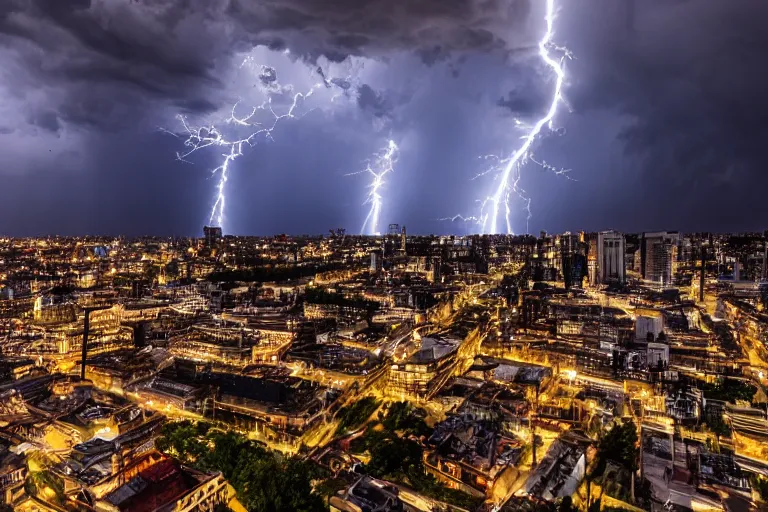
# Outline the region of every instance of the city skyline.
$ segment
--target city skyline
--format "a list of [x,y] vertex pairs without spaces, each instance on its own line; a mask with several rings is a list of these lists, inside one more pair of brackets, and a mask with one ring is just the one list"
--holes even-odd
[[483,512],[575,512],[579,510],[760,510],[768,499],[768,350],[768,232],[756,235],[649,232],[633,235],[615,231],[517,236],[422,237],[410,235],[405,226],[391,226],[382,237],[349,235],[338,229],[325,237],[223,237],[220,227],[205,227],[203,238],[0,238],[0,435],[0,510],[89,512],[95,509],[122,512],[185,510],[434,512],[440,510]]
[[[231,12],[167,2],[157,17],[140,1],[119,7],[103,2],[62,4],[41,1],[10,3],[0,15],[3,104],[1,178],[6,192],[0,206],[0,233],[13,236],[55,234],[196,235],[209,219],[218,180],[209,172],[220,164],[218,147],[176,159],[185,149],[177,115],[184,115],[193,126],[222,125],[233,113],[241,119],[270,97],[277,116],[287,113],[293,93],[315,91],[297,106],[296,117],[276,125],[270,140],[260,141],[232,162],[224,226],[227,233],[322,233],[340,226],[353,233],[366,217],[369,181],[345,176],[359,171],[391,139],[399,148],[399,160],[382,189],[381,224],[404,223],[414,233],[474,233],[483,229],[472,221],[445,221],[456,216],[478,217],[480,204],[499,187],[494,173],[472,179],[488,168],[487,154],[508,158],[520,144],[514,118],[531,123],[545,114],[554,83],[535,48],[546,28],[544,2],[501,2],[496,22],[471,3],[452,11],[429,5],[392,15],[374,0],[353,21],[296,0],[289,11],[274,14],[273,22],[249,26]],[[686,231],[760,231],[768,208],[759,196],[766,185],[762,119],[766,106],[760,87],[761,17],[767,6],[747,0],[737,10],[718,2],[591,2],[581,5],[558,3],[552,43],[569,49],[574,58],[565,62],[564,106],[545,135],[535,142],[534,158],[548,168],[528,162],[519,184],[531,202],[531,220],[527,222],[526,201],[513,195],[510,205],[512,232],[602,230],[609,215],[612,228],[626,232],[665,228]],[[401,31],[371,29],[365,37],[355,37],[369,15],[395,24]],[[289,28],[295,15],[305,15],[306,31]],[[194,20],[201,20],[204,31],[189,32]],[[569,169],[567,177],[550,170]],[[443,29],[423,32],[424,25]]]
[[0,512],[768,512],[768,161],[767,30],[767,0],[0,0]]

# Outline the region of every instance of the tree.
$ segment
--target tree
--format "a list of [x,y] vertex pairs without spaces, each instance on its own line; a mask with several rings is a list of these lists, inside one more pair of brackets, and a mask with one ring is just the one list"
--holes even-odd
[[158,450],[171,455],[177,458],[184,463],[193,463],[202,455],[209,451],[207,445],[203,443],[200,437],[208,432],[210,425],[202,422],[198,423],[193,423],[189,420],[173,423],[169,423],[163,426],[161,436],[157,438],[155,445]]
[[286,458],[239,434],[219,431],[207,424],[184,421],[165,425],[156,443],[157,448],[203,471],[220,471],[236,490],[239,502],[251,512],[287,512],[291,511],[314,512],[326,509],[322,496],[313,490],[311,483],[318,475],[314,465],[294,457]]
[[433,476],[426,473],[423,461],[423,449],[420,443],[414,440],[412,436],[428,436],[431,431],[419,416],[418,409],[406,402],[397,402],[390,407],[386,416],[380,414],[381,428],[369,428],[364,435],[353,442],[353,447],[367,449],[370,453],[370,460],[364,469],[372,476],[402,483],[409,486],[423,495],[474,511],[482,500],[459,490],[445,487],[438,483]]
[[419,436],[424,436],[428,435],[432,432],[416,411],[424,411],[414,407],[408,402],[395,402],[390,406],[387,414],[382,423],[387,430],[394,431],[403,431],[407,434]]
[[339,412],[339,423],[337,429],[337,433],[343,433],[354,430],[364,424],[378,407],[380,402],[371,397],[366,397],[357,401],[350,406],[342,408]]
[[634,423],[628,422],[623,424],[615,424],[611,429],[603,438],[598,445],[597,462],[594,473],[596,476],[600,475],[604,472],[607,462],[610,460],[620,464],[632,472],[636,472],[638,465],[639,449],[637,445],[638,441],[637,431]]

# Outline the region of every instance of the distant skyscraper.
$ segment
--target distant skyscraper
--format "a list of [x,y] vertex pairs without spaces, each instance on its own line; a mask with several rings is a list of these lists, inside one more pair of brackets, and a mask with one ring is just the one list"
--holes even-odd
[[679,233],[675,232],[655,232],[653,233],[643,233],[641,243],[641,272],[643,279],[657,285],[664,286],[670,285],[675,272],[678,246],[680,239]]
[[203,232],[204,230],[205,245],[209,248],[216,247],[222,238],[222,227],[215,227],[205,226]]
[[431,266],[432,264],[432,272],[433,282],[438,283],[442,281],[441,267],[442,263],[441,259],[438,255],[432,258]]
[[383,254],[379,251],[371,251],[370,254],[370,270],[375,273],[381,271],[383,264]]
[[625,240],[623,234],[615,231],[605,231],[598,233],[597,239],[597,264],[596,269],[595,284],[603,284],[611,282],[618,283],[625,283],[625,268],[626,264],[625,257]]
[[560,268],[566,289],[569,289],[574,286],[579,287],[583,287],[583,278],[587,273],[587,262],[586,255],[587,245],[583,240],[583,233],[577,234],[567,232],[559,236],[559,244],[561,256]]

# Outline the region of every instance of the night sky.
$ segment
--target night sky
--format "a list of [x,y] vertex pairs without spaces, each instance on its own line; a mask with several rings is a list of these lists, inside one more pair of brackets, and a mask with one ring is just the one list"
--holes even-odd
[[[226,121],[236,101],[241,116],[271,97],[274,112],[285,113],[294,95],[322,83],[296,110],[297,118],[280,121],[271,140],[261,140],[231,164],[224,228],[233,234],[320,233],[340,226],[359,233],[370,205],[364,205],[370,175],[352,175],[391,139],[400,146],[400,157],[383,190],[382,223],[404,223],[412,233],[475,233],[479,227],[470,222],[439,220],[457,214],[478,215],[480,201],[495,191],[494,175],[472,178],[487,168],[483,154],[509,155],[519,146],[521,133],[513,120],[536,121],[547,109],[555,78],[538,57],[536,44],[544,32],[544,0],[4,0],[0,2],[0,235],[20,236],[50,234],[199,235],[214,202],[217,178],[209,172],[221,162],[224,148],[208,147],[178,161],[185,136],[178,114],[195,126],[212,124],[240,138],[247,135]],[[768,46],[768,3],[763,0],[635,0],[633,9],[629,0],[555,0],[560,8],[554,40],[574,52],[567,64],[566,101],[555,120],[556,132],[536,142],[534,155],[550,164],[571,169],[570,180],[531,164],[524,168],[521,185],[531,199],[532,218],[527,223],[523,200],[511,200],[514,232],[616,229],[623,230],[743,231],[768,229],[768,73],[764,53]]]

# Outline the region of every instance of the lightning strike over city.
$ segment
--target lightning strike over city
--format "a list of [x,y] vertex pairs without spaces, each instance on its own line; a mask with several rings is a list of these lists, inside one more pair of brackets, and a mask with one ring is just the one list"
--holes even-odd
[[[290,119],[300,119],[315,108],[302,108],[307,100],[319,89],[323,88],[335,91],[330,101],[334,103],[340,98],[355,99],[354,93],[349,90],[354,83],[355,77],[351,71],[345,78],[332,77],[319,66],[312,72],[320,78],[304,92],[294,92],[294,86],[290,84],[281,85],[278,81],[276,70],[272,67],[255,63],[254,58],[250,55],[245,57],[239,67],[254,71],[254,78],[258,79],[259,90],[267,97],[261,104],[245,110],[241,105],[242,101],[236,102],[232,107],[227,118],[220,124],[209,124],[202,126],[192,126],[185,115],[177,115],[183,130],[181,134],[163,129],[166,133],[185,139],[183,143],[187,150],[175,153],[178,160],[188,162],[187,158],[197,152],[211,146],[225,149],[220,155],[221,164],[211,170],[211,175],[217,179],[215,200],[209,214],[209,224],[222,227],[225,221],[225,209],[227,202],[227,191],[226,187],[233,162],[244,154],[246,150],[265,140],[274,140],[273,135],[281,122]],[[287,106],[276,106],[275,98],[287,97],[289,101]],[[285,49],[282,55],[290,56],[290,51]]]
[[[211,171],[212,176],[218,176],[215,200],[209,215],[209,224],[222,227],[224,222],[226,201],[226,186],[232,162],[243,155],[244,149],[255,146],[260,140],[271,139],[276,128],[281,121],[301,117],[307,113],[296,114],[297,107],[313,94],[320,84],[316,84],[305,93],[295,93],[289,106],[285,112],[278,114],[273,107],[272,95],[261,104],[251,108],[248,114],[238,115],[239,102],[234,104],[228,118],[223,122],[223,127],[232,126],[247,130],[247,136],[239,138],[231,138],[226,135],[227,130],[212,124],[206,126],[192,127],[184,116],[178,116],[186,135],[184,145],[187,149],[182,152],[177,152],[177,159],[184,161],[195,152],[210,146],[220,147],[226,149],[221,155],[222,163]],[[258,114],[264,114],[268,118],[265,122],[258,120]]]
[[384,178],[389,174],[394,172],[394,166],[397,161],[399,154],[399,148],[393,140],[389,140],[386,148],[378,152],[372,162],[370,160],[365,169],[348,175],[367,174],[372,176],[368,194],[364,204],[369,204],[370,208],[360,231],[364,234],[376,235],[380,234],[379,225],[383,199],[381,191],[385,183]]
[[[522,168],[529,162],[533,162],[545,169],[567,177],[569,170],[556,168],[542,161],[534,160],[532,153],[532,146],[542,134],[543,129],[553,130],[553,122],[560,105],[564,104],[562,93],[565,80],[564,60],[570,57],[570,52],[565,48],[555,45],[553,41],[556,14],[555,0],[546,0],[546,32],[538,44],[540,58],[555,75],[555,84],[550,103],[545,115],[530,127],[516,119],[514,124],[526,130],[521,146],[506,158],[495,158],[497,165],[477,176],[494,173],[498,179],[496,191],[482,201],[479,222],[483,233],[500,234],[500,217],[504,218],[503,227],[508,234],[513,233],[510,217],[511,212],[510,195],[514,192],[523,202],[527,214],[526,223],[531,219],[531,200],[520,184]],[[562,54],[559,58],[552,55],[553,51]]]
[[768,511],[768,151],[767,96],[768,0],[219,0],[0,0],[0,512],[79,511],[391,512]]

